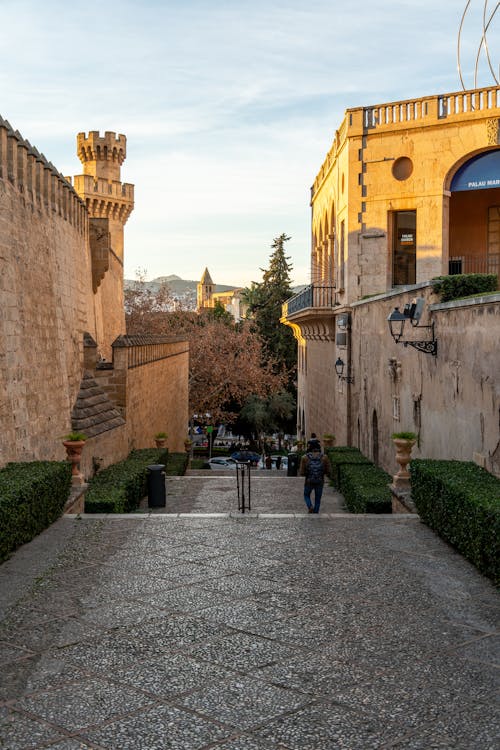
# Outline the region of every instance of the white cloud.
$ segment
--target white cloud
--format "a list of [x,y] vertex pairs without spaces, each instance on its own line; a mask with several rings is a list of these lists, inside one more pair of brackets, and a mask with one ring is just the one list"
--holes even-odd
[[[136,208],[126,227],[126,261],[128,274],[139,265],[154,275],[176,274],[197,278],[206,264],[220,283],[245,283],[260,277],[259,266],[266,265],[273,237],[285,232],[294,236],[289,245],[297,277],[307,278],[310,231],[309,189],[347,108],[459,89],[456,67],[456,37],[463,7],[452,0],[378,0],[350,5],[338,0],[223,0],[95,0],[45,0],[1,0],[0,77],[2,115],[50,159],[64,175],[80,172],[75,153],[75,135],[82,130],[111,130],[128,135],[128,158],[122,169],[123,179],[136,184]],[[483,3],[477,1],[468,21],[464,60],[471,70],[481,34],[480,23]],[[499,49],[497,22],[491,31],[490,50]]]

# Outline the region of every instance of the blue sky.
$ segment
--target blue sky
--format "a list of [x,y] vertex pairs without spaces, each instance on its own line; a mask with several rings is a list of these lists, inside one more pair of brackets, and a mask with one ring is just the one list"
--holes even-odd
[[[128,156],[122,168],[122,180],[135,183],[136,207],[125,228],[125,275],[133,278],[137,268],[145,269],[149,278],[175,273],[184,278],[199,278],[207,265],[215,283],[245,285],[261,279],[260,267],[267,267],[272,239],[284,232],[293,237],[287,245],[294,283],[306,283],[309,277],[310,229],[309,190],[347,108],[460,90],[456,61],[457,34],[465,0],[377,0],[353,3],[337,0],[136,0],[84,0],[0,0],[0,113],[66,175],[82,173],[74,148],[78,131],[111,130],[127,135]],[[472,87],[475,54],[481,38],[483,0],[473,0],[465,25],[462,52],[466,84]],[[487,41],[498,70],[500,18],[495,18]],[[479,84],[492,85],[491,77],[483,72]]]

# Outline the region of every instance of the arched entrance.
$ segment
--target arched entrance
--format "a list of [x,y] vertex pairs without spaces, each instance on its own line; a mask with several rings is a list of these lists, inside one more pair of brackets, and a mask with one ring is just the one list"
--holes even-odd
[[498,273],[500,269],[500,149],[495,149],[475,156],[463,164],[456,172],[451,181],[450,188],[451,195],[449,207],[449,274],[468,273]]

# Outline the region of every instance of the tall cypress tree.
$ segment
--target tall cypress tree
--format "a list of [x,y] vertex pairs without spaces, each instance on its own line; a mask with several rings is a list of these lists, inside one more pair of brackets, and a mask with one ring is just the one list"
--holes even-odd
[[290,385],[295,379],[297,356],[296,342],[290,327],[280,324],[282,305],[293,293],[291,288],[290,273],[292,267],[285,253],[284,245],[290,238],[284,233],[273,240],[269,265],[268,269],[260,269],[263,273],[262,282],[252,284],[251,288],[246,290],[246,299],[256,327],[264,343],[264,351],[288,371]]

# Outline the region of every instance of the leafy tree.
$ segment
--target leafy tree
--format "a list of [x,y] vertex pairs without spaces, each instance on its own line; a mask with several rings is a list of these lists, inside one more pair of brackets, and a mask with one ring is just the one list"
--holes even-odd
[[277,370],[276,364],[272,358],[265,361],[261,339],[248,323],[236,326],[220,304],[220,310],[207,309],[198,314],[192,311],[165,309],[146,289],[143,282],[128,299],[126,307],[127,334],[148,333],[179,336],[189,340],[189,406],[191,415],[210,413],[213,422],[231,421],[249,396],[254,394],[264,399],[283,387],[284,377]]
[[227,311],[223,305],[219,300],[215,300],[214,308],[206,308],[200,313],[207,316],[211,319],[220,321],[225,323],[230,326],[234,324],[234,319],[230,312]]
[[271,394],[266,398],[261,398],[256,395],[251,395],[244,404],[239,417],[243,427],[248,425],[254,437],[258,439],[262,444],[264,435],[276,432],[280,433],[292,429],[296,406],[294,397],[287,391],[282,389]]
[[286,370],[290,386],[295,379],[297,356],[296,342],[290,328],[280,324],[282,305],[293,293],[291,288],[290,273],[292,267],[289,263],[289,257],[285,255],[284,245],[291,238],[283,234],[273,240],[269,265],[268,269],[260,269],[263,273],[262,282],[258,283],[252,282],[251,287],[244,289],[244,297],[256,329],[263,340],[266,355],[276,361],[278,367]]
[[170,289],[166,284],[162,284],[158,290],[152,289],[147,283],[145,270],[139,268],[136,273],[136,279],[132,287],[125,289],[124,297],[127,331],[142,332],[154,333],[155,321],[156,314],[173,309],[175,302]]

